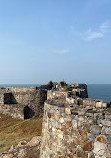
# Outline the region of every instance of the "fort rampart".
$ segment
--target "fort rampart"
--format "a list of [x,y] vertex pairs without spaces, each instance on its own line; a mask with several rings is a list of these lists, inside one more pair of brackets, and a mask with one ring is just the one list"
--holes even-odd
[[35,117],[39,117],[43,116],[43,112],[44,102],[47,98],[47,92],[45,90],[33,88],[5,88],[1,90],[0,97],[0,112],[6,115],[12,116],[12,117],[20,119],[25,119]]
[[62,91],[58,91],[50,90],[47,92],[47,100],[49,100],[57,97],[61,97],[66,98],[67,92]]
[[68,107],[64,107],[60,105],[56,105],[53,103],[49,101],[45,102],[44,111],[43,123],[42,136],[41,157],[42,158],[73,158],[99,158],[101,157],[106,158],[110,158],[111,156],[111,111],[107,109],[97,109],[99,110],[88,108],[81,108],[75,109]]
[[[59,83],[61,84],[55,83],[54,84],[51,80],[47,85],[42,85],[39,87],[32,87],[26,88],[14,87],[0,88],[0,113],[11,116],[15,118],[22,119],[26,119],[35,117],[39,117],[43,116],[43,113],[44,103],[46,99],[50,99],[61,96],[65,98],[67,93],[63,90],[64,91],[61,91],[67,84],[64,82]],[[73,84],[72,87],[73,90],[78,91],[77,94],[82,95],[80,94],[87,96],[87,85],[85,84]],[[56,85],[58,85],[58,87],[56,90]],[[76,95],[75,93],[74,91],[74,95]],[[79,88],[81,89],[78,89]],[[83,88],[85,89],[82,89]]]

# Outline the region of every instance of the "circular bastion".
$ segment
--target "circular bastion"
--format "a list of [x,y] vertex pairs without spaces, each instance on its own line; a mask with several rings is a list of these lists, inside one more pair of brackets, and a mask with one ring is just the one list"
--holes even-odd
[[44,107],[44,113],[43,122],[42,135],[41,150],[40,157],[43,158],[111,158],[111,113],[110,108],[95,108],[95,107],[79,105],[79,106],[66,103],[64,99],[52,99],[46,101]]

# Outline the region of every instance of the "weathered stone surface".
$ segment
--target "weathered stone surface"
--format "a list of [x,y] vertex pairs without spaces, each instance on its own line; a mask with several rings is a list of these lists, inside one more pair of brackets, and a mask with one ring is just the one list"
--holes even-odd
[[86,140],[87,138],[87,133],[86,132],[81,130],[80,132],[79,130],[80,135],[82,136],[83,140]]
[[51,113],[48,112],[48,117],[51,118]]
[[101,108],[102,106],[102,102],[97,102],[96,105],[97,108]]
[[111,127],[104,126],[102,129],[101,133],[104,134],[109,134],[110,136],[111,132]]
[[40,145],[41,139],[41,137],[40,136],[36,136],[34,137],[26,144],[24,145],[29,146],[31,147]]
[[85,143],[83,147],[83,150],[86,151],[91,151],[92,149],[92,143],[88,141],[86,142]]
[[71,109],[69,108],[65,108],[65,113],[67,114],[71,114]]
[[94,142],[95,135],[91,133],[87,133],[87,136],[88,140],[91,140],[89,141]]
[[75,129],[77,129],[78,126],[77,121],[78,120],[72,120],[72,127]]
[[72,125],[72,121],[67,121],[66,124],[66,128],[73,126]]
[[110,119],[111,121],[111,114],[105,114],[105,119]]
[[98,142],[95,142],[94,145],[94,150],[93,151],[96,156],[102,156],[109,157],[109,155],[106,144]]
[[79,116],[78,120],[82,122],[84,121],[84,117],[83,116]]
[[100,129],[98,125],[93,125],[89,128],[91,129],[91,133],[96,134],[96,135],[100,134]]
[[18,154],[18,158],[24,158],[28,155],[26,155],[26,150],[25,149],[21,149]]
[[87,132],[91,131],[90,130],[90,124],[85,123],[84,125],[83,123],[83,130]]
[[98,141],[102,143],[106,144],[106,138],[103,136],[98,136],[96,139],[96,141]]
[[62,116],[59,120],[60,123],[64,123],[64,118]]
[[5,155],[3,157],[3,154],[0,158],[13,158],[13,154],[7,154]]
[[77,131],[76,129],[72,129],[72,133],[71,134],[75,136],[79,136],[79,132],[77,128]]
[[[57,121],[56,117],[49,119],[49,125],[51,124],[51,128],[50,130],[50,126],[45,126],[46,127],[43,132],[43,142],[41,147],[42,153],[44,153],[41,158],[46,158],[46,155],[48,158],[49,153],[53,153],[53,157],[55,156],[56,158],[56,153],[58,149],[59,155],[59,156],[64,158],[69,156],[75,158],[73,157],[82,158],[91,158],[100,157],[100,158],[104,157],[108,158],[110,149],[111,139],[110,128],[110,124],[104,125],[103,124],[104,121],[110,121],[108,117],[106,120],[104,112],[99,112],[95,110],[94,112],[93,110],[93,115],[89,115],[89,113],[84,113],[84,115],[77,115],[67,114],[61,110],[58,121]],[[52,112],[49,108],[49,106],[51,110],[51,105],[46,104],[44,108],[49,110],[45,113],[46,123],[45,121],[46,125],[47,125],[48,112],[52,113]],[[48,140],[44,142],[44,139],[49,138]],[[80,119],[80,117],[82,118],[83,117],[85,119]],[[95,116],[95,112],[96,111],[96,114]],[[57,111],[57,106],[56,109]],[[59,113],[59,108],[58,111]]]
[[6,88],[4,93],[1,93],[0,91],[0,113],[2,113],[6,115],[8,115],[14,118],[21,119],[28,119],[34,117],[42,117],[43,115],[43,111],[44,103],[46,99],[47,95],[47,92],[44,90],[36,90],[36,88],[23,88],[17,87],[19,88],[9,88],[11,89],[7,91]]
[[73,140],[73,144],[75,145],[79,145],[80,143],[79,139],[75,138]]
[[86,153],[82,151],[77,151],[77,158],[87,158],[87,153]]
[[111,144],[111,135],[106,135],[107,141],[107,142]]
[[95,158],[94,154],[91,152],[89,154],[88,152],[88,157],[86,158]]
[[103,125],[104,126],[111,126],[111,121],[109,120],[101,120],[101,122]]
[[58,129],[57,132],[59,138],[63,139],[64,135],[63,131],[62,131]]

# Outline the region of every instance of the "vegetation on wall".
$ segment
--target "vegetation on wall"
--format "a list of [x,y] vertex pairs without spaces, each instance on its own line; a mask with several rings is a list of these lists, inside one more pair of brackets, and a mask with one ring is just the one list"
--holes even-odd
[[70,85],[68,85],[65,87],[65,91],[71,91],[72,90]]

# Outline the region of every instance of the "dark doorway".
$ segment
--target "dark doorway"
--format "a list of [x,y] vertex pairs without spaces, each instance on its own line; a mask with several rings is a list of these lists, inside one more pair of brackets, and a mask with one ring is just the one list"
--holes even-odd
[[28,119],[32,118],[35,114],[35,113],[32,109],[27,106],[25,107],[24,108],[24,119]]

